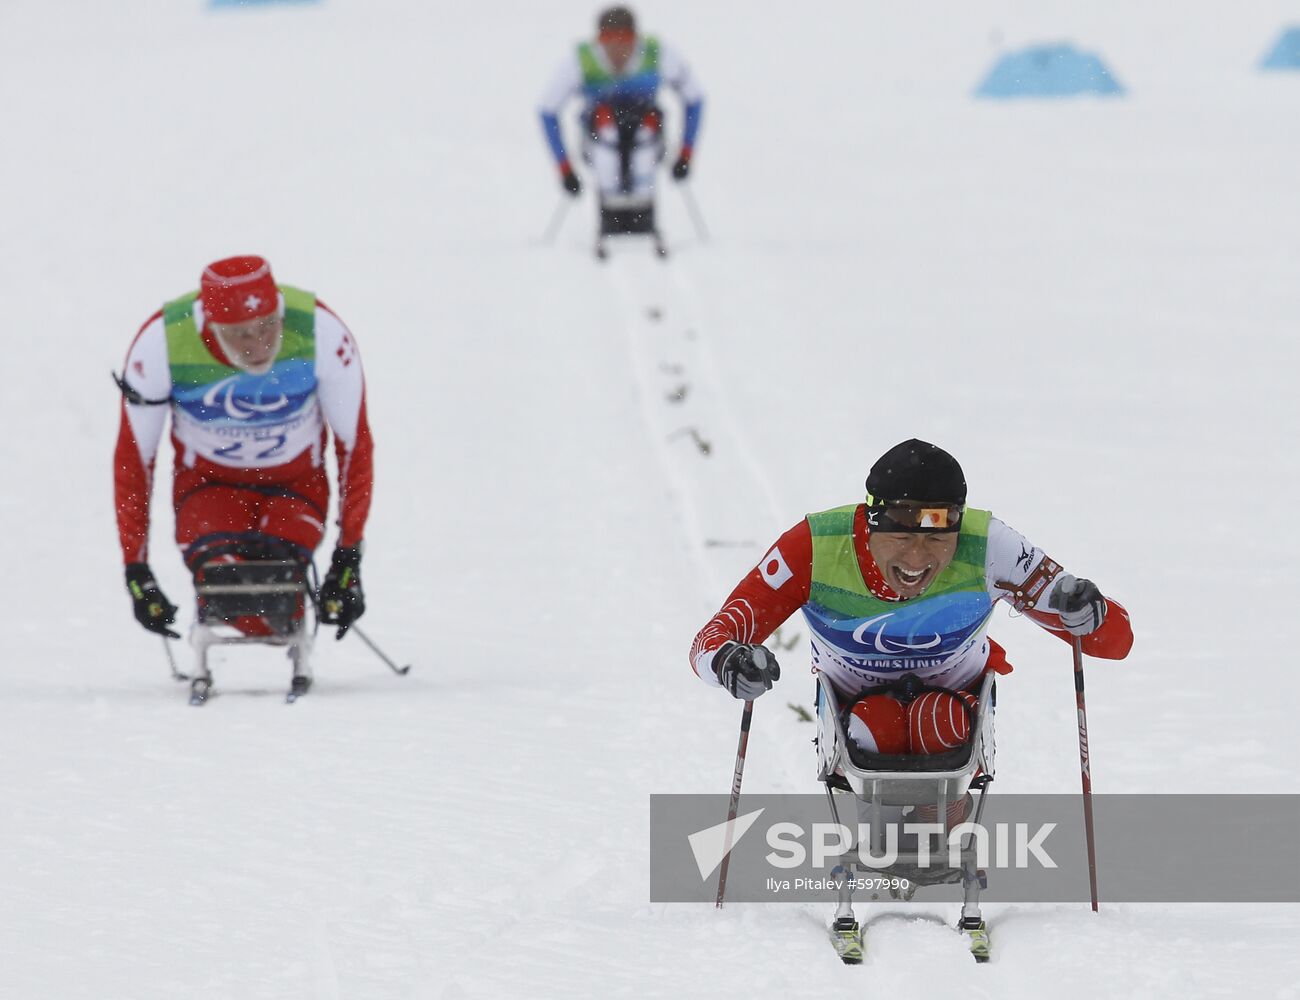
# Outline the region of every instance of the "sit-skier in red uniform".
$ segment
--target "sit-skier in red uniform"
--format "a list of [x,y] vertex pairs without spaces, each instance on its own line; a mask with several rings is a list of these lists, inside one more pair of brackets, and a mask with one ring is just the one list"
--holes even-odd
[[[324,537],[330,489],[323,458],[332,431],[338,466],[339,538],[319,595],[321,621],[338,626],[338,639],[365,610],[359,567],[373,481],[372,444],[366,413],[364,376],[356,342],[341,320],[311,293],[276,283],[264,258],[246,255],[217,261],[203,271],[200,289],[168,302],[141,327],[129,350],[120,383],[124,397],[114,465],[115,501],[119,534],[135,616],[146,629],[172,637],[177,608],[162,593],[147,562],[154,461],[169,415],[174,452],[173,491],[177,540],[188,568],[197,573],[204,563],[273,554],[307,564]],[[251,614],[231,622],[246,635],[270,635],[273,625]]]
[[[1061,638],[1081,637],[1084,654],[1122,660],[1134,640],[1126,610],[1089,580],[1077,578],[990,512],[966,507],[966,481],[957,460],[939,447],[914,439],[891,448],[869,471],[866,501],[808,515],[782,535],[697,635],[690,654],[692,667],[702,680],[746,701],[764,694],[781,675],[775,657],[761,643],[801,608],[810,627],[813,667],[831,683],[842,704],[853,705],[848,734],[870,752],[931,753],[950,749],[965,740],[963,703],[985,671],[1010,672],[1003,650],[987,634],[994,604],[1003,600]],[[907,673],[936,692],[901,712],[893,698],[870,690],[891,685]]]

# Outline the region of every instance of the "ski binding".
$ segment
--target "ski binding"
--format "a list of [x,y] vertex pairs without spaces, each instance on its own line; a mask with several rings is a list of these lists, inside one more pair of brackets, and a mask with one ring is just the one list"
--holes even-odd
[[988,962],[991,954],[991,944],[990,939],[985,921],[980,918],[963,918],[958,925],[958,930],[969,938],[971,954],[977,963],[983,963]]
[[829,931],[830,938],[837,954],[844,964],[855,965],[862,963],[864,950],[862,929],[853,916],[837,918],[830,926]]

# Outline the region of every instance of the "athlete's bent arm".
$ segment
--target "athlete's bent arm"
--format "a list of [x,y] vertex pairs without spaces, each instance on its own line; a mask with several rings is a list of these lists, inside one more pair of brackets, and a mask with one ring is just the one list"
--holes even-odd
[[569,100],[582,92],[582,75],[578,59],[571,54],[557,70],[542,98],[538,110],[545,136],[557,165],[563,172],[570,169],[568,155],[563,142],[559,115]]
[[711,667],[714,654],[725,642],[762,643],[809,600],[812,572],[811,534],[806,520],[802,520],[780,537],[760,563],[743,578],[720,609],[696,636],[690,652],[691,667],[701,679],[712,686],[721,686]]
[[702,117],[704,95],[686,63],[675,50],[666,46],[661,46],[660,60],[663,79],[678,95],[683,105],[684,117],[682,146],[688,158],[696,143]]
[[367,419],[364,377],[360,355],[354,338],[339,318],[323,304],[318,303],[316,313],[316,369],[319,399],[324,417],[334,435],[339,481],[339,546],[355,547],[362,541],[370,506],[373,483],[373,444]]
[[[116,516],[124,564],[147,562],[152,483],[156,457],[170,407],[165,403],[130,403],[124,398],[121,405],[119,431],[114,458],[114,488]],[[171,384],[163,321],[159,311],[142,326],[128,351],[123,376],[124,382],[144,400],[166,400],[170,394]]]
[[[1067,571],[1021,535],[997,518],[992,518],[989,527],[987,558],[987,576],[994,598],[1007,601],[1040,626],[1068,643],[1075,637],[1063,627],[1059,613],[1049,607],[1049,598],[1056,583]],[[1082,651],[1090,656],[1108,659],[1123,659],[1131,649],[1133,638],[1128,612],[1120,603],[1109,597],[1104,597],[1106,610],[1101,625],[1081,639]]]

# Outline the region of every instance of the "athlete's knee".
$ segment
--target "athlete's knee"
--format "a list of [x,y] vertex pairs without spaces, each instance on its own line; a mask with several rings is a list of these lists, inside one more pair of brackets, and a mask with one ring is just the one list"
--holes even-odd
[[979,702],[974,694],[964,691],[929,690],[924,692],[905,706],[888,694],[867,695],[852,707],[847,722],[847,735],[863,751],[883,754],[932,754],[954,749],[966,743],[970,737],[972,716]]
[[257,530],[262,533],[288,542],[310,553],[316,549],[323,539],[325,528],[323,517],[310,505],[301,501],[282,500],[265,507],[257,525]]
[[890,695],[868,695],[853,706],[848,719],[848,737],[861,749],[869,753],[892,754],[907,753],[909,748],[907,714],[903,706]]
[[257,514],[257,496],[237,489],[214,487],[205,487],[178,498],[175,507],[177,542],[183,547],[189,546],[197,538],[219,532],[239,532],[251,529]]
[[913,754],[939,753],[962,746],[970,737],[973,713],[979,703],[977,697],[970,692],[930,690],[923,693],[911,702],[907,710],[908,743]]

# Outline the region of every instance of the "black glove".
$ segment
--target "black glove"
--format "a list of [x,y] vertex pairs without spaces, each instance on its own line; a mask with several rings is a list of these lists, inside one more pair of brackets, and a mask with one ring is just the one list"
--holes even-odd
[[773,654],[762,645],[740,644],[729,640],[715,654],[711,665],[722,686],[738,700],[752,701],[773,687],[773,683],[780,678],[780,668]]
[[335,548],[329,569],[321,586],[318,597],[319,614],[321,623],[339,626],[335,639],[341,639],[352,624],[364,614],[365,604],[359,573],[361,551],[359,547],[340,547]]
[[177,606],[170,603],[158,586],[150,568],[146,563],[130,563],[125,568],[126,584],[132,599],[135,618],[145,629],[167,637],[180,638],[179,634],[168,627],[176,621]]
[[691,151],[689,147],[684,147],[681,151],[679,156],[672,167],[672,175],[676,181],[680,181],[686,179],[690,170]]
[[581,183],[577,175],[570,169],[562,171],[562,186],[571,196],[575,197],[579,196],[581,189]]
[[1073,635],[1084,636],[1096,631],[1104,621],[1107,611],[1106,601],[1097,586],[1087,579],[1079,579],[1069,574],[1063,574],[1056,582],[1048,600],[1048,607],[1058,613],[1063,628]]

